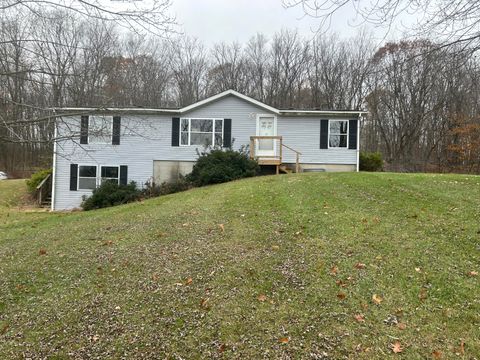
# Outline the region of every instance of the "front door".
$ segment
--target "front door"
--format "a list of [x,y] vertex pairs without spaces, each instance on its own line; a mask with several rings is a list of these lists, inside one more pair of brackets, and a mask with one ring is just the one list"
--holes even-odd
[[[269,115],[259,115],[257,118],[257,136],[276,136],[276,117]],[[257,142],[257,147],[256,152],[258,156],[275,156],[275,143],[274,139],[259,139]]]

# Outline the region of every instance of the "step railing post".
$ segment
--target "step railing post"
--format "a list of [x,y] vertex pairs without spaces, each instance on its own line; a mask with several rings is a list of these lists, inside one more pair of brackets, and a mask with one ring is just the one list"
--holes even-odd
[[250,137],[250,158],[253,159],[254,159],[255,155],[254,154],[254,150],[255,142],[253,137]]

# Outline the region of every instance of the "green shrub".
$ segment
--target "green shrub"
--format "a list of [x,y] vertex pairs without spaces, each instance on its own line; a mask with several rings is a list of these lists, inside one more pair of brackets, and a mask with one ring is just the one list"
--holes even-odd
[[361,171],[382,171],[383,169],[383,163],[382,154],[379,152],[360,152],[360,162],[359,166]]
[[190,174],[185,178],[195,186],[201,186],[226,182],[242,178],[255,176],[259,169],[258,163],[254,160],[250,159],[246,150],[235,151],[231,149],[221,150],[223,149],[214,149],[209,152],[205,152],[201,153]]
[[88,197],[84,197],[81,205],[84,210],[90,210],[114,206],[123,204],[139,200],[141,197],[141,191],[137,189],[136,183],[132,181],[127,185],[120,185],[111,181],[106,181],[101,184],[101,186],[93,190],[92,195]]
[[34,194],[36,191],[37,186],[49,175],[52,174],[52,169],[44,169],[36,172],[29,178],[31,179],[26,180],[27,189],[30,194]]
[[173,182],[164,182],[158,186],[154,183],[147,183],[146,187],[143,189],[142,193],[145,198],[157,197],[163,195],[175,193],[187,190],[194,186],[184,178],[186,177],[180,177],[177,181]]

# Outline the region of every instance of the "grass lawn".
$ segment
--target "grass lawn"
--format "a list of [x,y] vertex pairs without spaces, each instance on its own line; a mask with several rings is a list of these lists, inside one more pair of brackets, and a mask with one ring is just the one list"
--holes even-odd
[[411,359],[442,358],[476,359],[480,353],[480,275],[480,204],[480,176],[371,173],[325,173],[262,177],[198,189],[119,207],[89,212],[63,213],[27,212],[16,207],[24,191],[24,181],[0,181],[0,358],[98,359],[111,358],[250,358],[373,359],[398,358]]

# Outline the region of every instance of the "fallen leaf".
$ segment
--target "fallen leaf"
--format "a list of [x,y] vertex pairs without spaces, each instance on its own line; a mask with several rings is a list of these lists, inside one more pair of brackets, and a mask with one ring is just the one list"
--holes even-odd
[[397,341],[393,344],[392,345],[392,351],[395,353],[400,353],[404,350],[403,349],[400,342],[398,341]]
[[419,299],[423,301],[424,300],[426,299],[428,295],[427,294],[427,290],[425,288],[421,288],[420,292],[419,293]]
[[407,326],[406,325],[405,323],[399,322],[397,325],[398,329],[403,330],[405,330]]
[[376,294],[375,293],[372,297],[373,302],[378,305],[383,301],[383,298],[380,296]]
[[258,296],[258,300],[261,302],[263,302],[267,300],[267,296],[263,294],[261,294]]
[[41,248],[39,251],[39,255],[46,255],[47,253],[46,249]]
[[366,268],[366,264],[358,262],[359,263],[355,264],[355,268],[358,269],[362,269]]
[[434,350],[432,353],[433,358],[436,359],[441,359],[442,357],[442,352],[438,350]]
[[218,349],[219,352],[222,353],[226,350],[226,346],[225,344],[221,344]]
[[205,298],[202,298],[200,302],[200,307],[205,308],[203,309],[208,309],[209,305],[208,302],[209,300]]
[[338,271],[338,267],[337,266],[333,266],[330,270],[330,273],[334,275],[336,275]]
[[340,292],[337,294],[337,298],[341,300],[345,299],[346,298],[346,294],[342,292]]
[[152,279],[153,281],[157,281],[159,278],[158,274],[154,273],[153,275],[152,273]]
[[467,274],[471,277],[473,277],[478,276],[478,272],[476,271],[471,271]]
[[461,341],[459,348],[459,353],[460,355],[464,355],[465,353],[465,342],[463,341]]
[[9,324],[4,324],[0,329],[0,335],[2,335],[6,334],[7,331],[9,327]]
[[190,277],[186,279],[185,284],[186,285],[190,285],[193,281],[194,280]]
[[347,286],[347,282],[346,284],[343,280],[338,279],[340,280],[336,280],[336,284],[341,287],[345,287]]
[[283,337],[279,339],[279,342],[283,344],[285,344],[289,342],[289,338],[287,337]]
[[102,244],[105,246],[109,246],[113,244],[113,241],[111,240],[107,240],[109,241],[106,241]]
[[420,273],[421,272],[421,268],[417,267],[415,269],[416,272]]
[[217,226],[219,226],[222,232],[224,232],[225,231],[224,224],[220,224]]
[[355,314],[357,315],[354,315],[355,320],[358,322],[365,322],[364,315],[360,314]]

